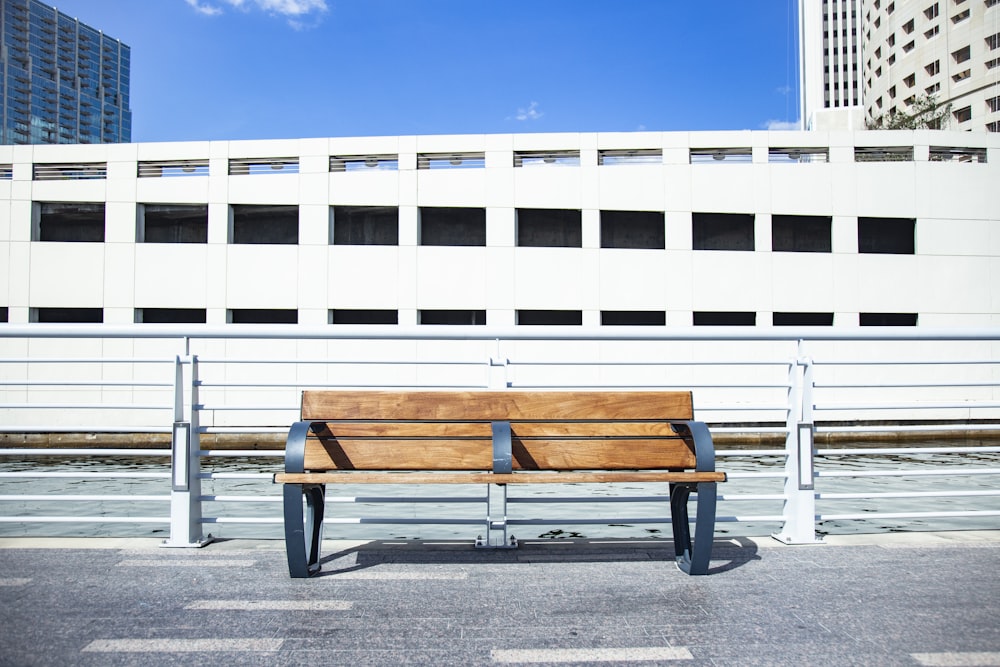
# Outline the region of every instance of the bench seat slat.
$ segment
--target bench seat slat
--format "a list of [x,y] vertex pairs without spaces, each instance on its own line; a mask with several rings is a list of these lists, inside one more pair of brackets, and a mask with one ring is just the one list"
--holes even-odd
[[595,393],[555,391],[480,391],[448,392],[444,401],[442,392],[424,391],[411,392],[405,391],[305,391],[302,396],[302,420],[328,419],[395,420],[494,421],[549,420],[556,414],[563,420],[663,420],[670,419],[685,420],[693,418],[692,392],[643,392],[642,400],[636,400],[636,392],[601,392]]
[[[377,439],[324,438],[307,440],[303,470],[491,470],[493,462],[492,442],[487,439]],[[696,458],[688,443],[681,438],[661,438],[525,439],[514,437],[512,443],[513,469],[536,470],[618,470],[695,468]]]
[[[460,422],[397,421],[381,422],[324,420],[322,424],[316,423],[315,431],[318,435],[359,438],[363,437],[378,438],[387,436],[396,438],[417,437],[475,437],[487,439],[491,437],[490,421]],[[524,437],[593,436],[597,437],[614,436],[646,436],[681,437],[667,421],[575,421],[571,422],[555,421],[516,421],[511,424],[513,435]]]
[[494,484],[583,483],[634,482],[670,482],[677,483],[724,482],[727,476],[722,472],[613,471],[526,472],[506,474],[483,472],[453,473],[446,472],[440,473],[365,471],[360,472],[302,473],[277,473],[274,480],[278,483],[311,484],[397,484],[401,483],[416,484],[464,484],[473,483]]

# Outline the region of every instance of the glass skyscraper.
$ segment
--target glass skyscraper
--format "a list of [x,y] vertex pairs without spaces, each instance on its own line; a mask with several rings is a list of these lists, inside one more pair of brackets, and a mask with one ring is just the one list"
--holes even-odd
[[131,141],[131,114],[129,100],[130,72],[130,47],[38,0],[1,0],[0,31],[3,40],[0,52],[0,121],[0,144],[115,143]]

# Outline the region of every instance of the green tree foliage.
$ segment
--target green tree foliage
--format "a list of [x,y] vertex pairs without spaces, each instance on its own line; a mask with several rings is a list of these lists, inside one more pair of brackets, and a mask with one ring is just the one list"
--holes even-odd
[[871,129],[946,129],[951,113],[951,103],[941,106],[934,95],[924,95],[915,99],[906,111],[894,111],[884,115],[876,116],[866,121],[866,128]]

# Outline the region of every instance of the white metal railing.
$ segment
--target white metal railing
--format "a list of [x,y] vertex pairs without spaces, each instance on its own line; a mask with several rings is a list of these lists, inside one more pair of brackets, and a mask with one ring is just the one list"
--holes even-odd
[[[281,450],[211,445],[214,438],[264,439],[278,445],[297,414],[300,391],[307,388],[692,389],[698,418],[709,423],[719,442],[719,468],[730,472],[730,482],[720,487],[720,526],[736,523],[765,527],[787,543],[808,543],[843,522],[973,518],[982,521],[1000,515],[1000,446],[946,440],[937,446],[886,446],[901,437],[986,437],[1000,432],[1000,329],[860,328],[782,328],[523,327],[261,326],[0,325],[0,434],[10,438],[84,433],[111,443],[100,447],[0,448],[0,526],[55,523],[166,525],[170,547],[203,544],[206,533],[246,525],[274,537],[281,522],[280,497],[269,481],[281,464]],[[390,501],[388,508],[360,518],[331,511],[330,524],[478,525],[488,496],[434,494],[409,498],[368,488],[369,495],[331,498],[331,508],[357,508]],[[600,499],[629,513],[511,516],[510,525],[645,525],[665,522],[666,497],[646,488],[627,495],[570,486],[554,495],[530,494],[509,499],[513,507],[574,506]],[[817,446],[816,439],[836,434],[871,438],[873,447]],[[731,437],[779,439],[780,443],[753,449],[729,448]],[[137,449],[113,446],[122,433],[161,443]],[[80,492],[80,484],[98,486],[103,492]],[[908,499],[907,509],[892,503]]]

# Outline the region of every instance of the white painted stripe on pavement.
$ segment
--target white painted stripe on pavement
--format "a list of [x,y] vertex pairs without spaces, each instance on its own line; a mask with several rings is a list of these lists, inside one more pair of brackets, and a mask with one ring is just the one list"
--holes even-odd
[[366,570],[344,572],[331,572],[327,579],[333,581],[346,579],[363,580],[465,580],[469,577],[467,572],[409,572]]
[[925,667],[1000,667],[1000,652],[940,652],[938,653],[915,653],[910,656]]
[[353,606],[353,602],[341,600],[199,600],[186,605],[185,609],[194,610],[231,610],[264,611],[274,610],[289,611],[301,610],[308,611],[343,611],[350,610]]
[[272,638],[240,638],[188,639],[169,638],[171,639],[108,639],[94,640],[81,650],[89,652],[116,653],[169,653],[192,652],[272,652],[280,649],[283,640]]
[[625,648],[534,649],[495,649],[491,651],[492,661],[500,663],[549,663],[572,662],[622,662],[676,660],[690,660],[694,658],[686,647],[629,647]]
[[0,578],[0,586],[21,586],[29,584],[32,580],[29,578]]
[[250,567],[257,565],[255,560],[246,560],[230,559],[226,560],[220,559],[190,559],[178,560],[140,559],[129,559],[118,562],[118,566],[149,567]]

